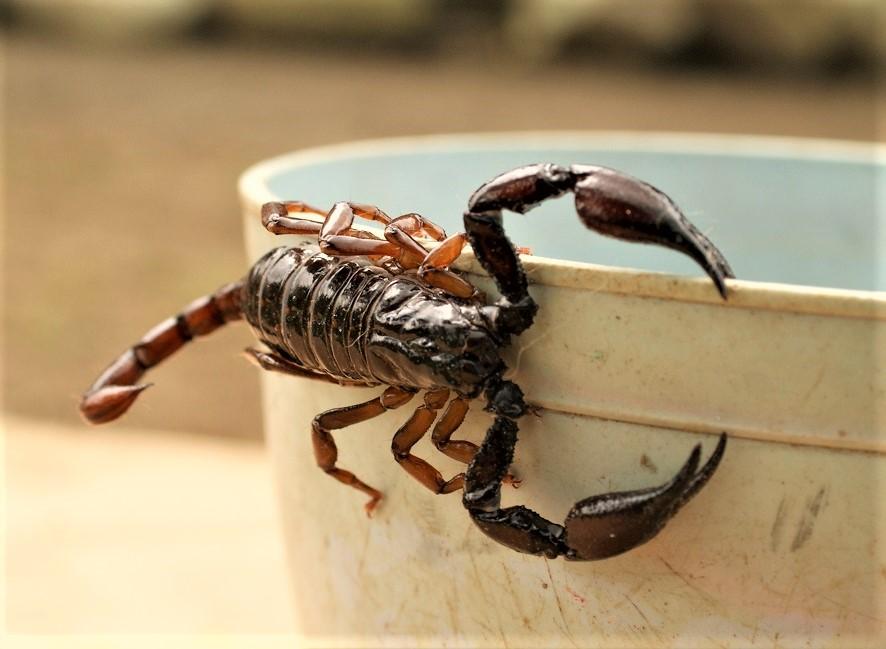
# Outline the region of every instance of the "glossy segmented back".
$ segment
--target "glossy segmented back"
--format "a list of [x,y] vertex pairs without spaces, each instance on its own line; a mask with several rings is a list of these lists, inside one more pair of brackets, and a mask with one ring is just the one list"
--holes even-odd
[[305,368],[335,377],[375,384],[379,382],[370,372],[362,343],[370,326],[370,309],[393,278],[390,273],[361,259],[345,260],[324,255],[315,248],[307,246],[303,248],[277,248],[264,255],[250,270],[244,290],[243,308],[245,317],[259,339],[283,357],[294,360]]

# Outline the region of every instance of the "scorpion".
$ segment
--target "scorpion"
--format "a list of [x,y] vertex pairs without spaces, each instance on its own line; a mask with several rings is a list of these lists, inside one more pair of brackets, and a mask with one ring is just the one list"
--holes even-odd
[[[317,465],[331,477],[369,496],[365,511],[371,515],[383,494],[338,464],[332,432],[401,407],[422,391],[423,401],[393,437],[391,448],[395,461],[435,495],[462,491],[462,503],[476,526],[490,538],[518,552],[576,560],[598,560],[620,554],[650,540],[710,480],[726,450],[725,432],[705,464],[699,468],[701,449],[697,444],[673,479],[657,487],[598,495],[576,502],[561,526],[523,506],[501,507],[501,484],[520,482],[510,473],[520,417],[539,410],[526,402],[520,386],[507,379],[499,350],[532,325],[538,306],[530,294],[518,251],[503,231],[502,210],[524,213],[542,202],[572,192],[578,217],[591,230],[627,241],[660,244],[688,255],[704,269],[725,301],[732,270],[720,251],[693,225],[667,195],[645,182],[610,168],[588,165],[562,166],[548,163],[522,166],[492,178],[473,193],[463,218],[465,231],[448,237],[440,226],[414,212],[392,218],[376,206],[338,201],[328,212],[300,201],[268,202],[261,209],[262,225],[273,234],[313,235],[318,243],[273,249],[257,261],[246,277],[190,304],[181,313],[162,322],[121,355],[101,374],[80,401],[80,412],[89,423],[104,423],[120,417],[149,384],[138,383],[141,376],[194,338],[207,335],[227,322],[245,319],[265,348],[247,348],[247,358],[265,370],[352,386],[387,386],[381,395],[367,402],[319,413],[312,421],[312,444]],[[450,267],[468,243],[501,294],[492,302]],[[452,437],[465,418],[470,401],[484,396],[493,421],[480,445]],[[449,480],[411,449],[433,426],[432,444],[444,454],[468,466]],[[357,216],[383,225],[384,237],[352,227]],[[415,239],[425,237],[439,243],[429,251]],[[323,215],[322,222],[301,215]]]

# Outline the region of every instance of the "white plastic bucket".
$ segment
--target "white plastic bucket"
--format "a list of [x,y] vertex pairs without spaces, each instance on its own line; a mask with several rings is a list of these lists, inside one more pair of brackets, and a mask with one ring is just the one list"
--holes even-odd
[[[520,490],[504,489],[504,504],[524,504],[560,522],[573,502],[595,493],[657,485],[672,476],[698,441],[708,455],[720,430],[731,435],[725,459],[708,486],[652,541],[620,557],[585,564],[522,555],[495,544],[473,527],[457,495],[434,497],[397,466],[390,454],[390,438],[409,415],[408,407],[336,433],[340,462],[386,495],[373,520],[363,514],[363,495],[332,480],[313,464],[309,421],[320,411],[368,400],[380,390],[351,389],[263,373],[265,424],[279,491],[293,584],[298,635],[305,646],[441,646],[496,647],[882,646],[886,632],[886,507],[883,499],[886,470],[886,249],[886,156],[883,148],[832,142],[639,134],[540,133],[416,138],[351,144],[295,153],[257,165],[245,173],[240,184],[250,259],[296,238],[271,236],[260,227],[259,206],[268,200],[297,199],[325,207],[340,199],[377,204],[392,215],[416,210],[456,232],[470,191],[497,173],[528,162],[589,163],[616,167],[664,189],[723,251],[738,275],[726,304],[692,262],[674,252],[602,239],[581,226],[568,199],[553,201],[524,216],[507,214],[504,225],[514,241],[541,256],[523,259],[541,310],[536,322],[506,355],[530,401],[545,407],[542,418],[523,418],[514,469],[526,481]],[[450,476],[463,469],[423,440],[414,451]],[[491,420],[477,405],[459,433],[478,441]],[[459,266],[484,287],[489,286],[468,254]],[[624,269],[619,266],[697,275],[690,277]]]

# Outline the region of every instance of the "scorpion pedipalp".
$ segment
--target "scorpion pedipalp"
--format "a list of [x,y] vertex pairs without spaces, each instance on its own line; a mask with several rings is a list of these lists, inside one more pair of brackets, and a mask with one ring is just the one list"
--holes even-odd
[[566,518],[566,542],[569,548],[567,559],[584,560],[597,560],[620,554],[652,539],[690,498],[700,490],[714,473],[725,451],[727,436],[721,433],[717,446],[703,467],[697,471],[701,448],[697,444],[679,472],[668,482],[658,487],[593,496],[575,504]]
[[[512,460],[517,438],[517,423],[510,418],[499,414],[489,429],[481,446],[465,475],[463,502],[475,524],[490,538],[516,551],[553,558],[561,556],[571,560],[600,560],[628,551],[652,539],[666,524],[708,481],[718,466],[725,451],[727,437],[722,433],[716,448],[704,466],[698,470],[702,448],[697,444],[678,473],[668,482],[658,487],[596,495],[576,503],[568,514],[564,525],[557,525],[524,506],[500,507],[501,482]],[[521,402],[511,404],[519,408],[527,407]]]
[[505,235],[501,222],[503,209],[523,214],[548,199],[573,191],[577,214],[587,227],[605,235],[627,241],[656,244],[682,252],[696,261],[711,278],[723,299],[727,297],[726,279],[735,277],[724,256],[714,245],[680,210],[668,196],[651,185],[622,172],[601,166],[585,165],[562,166],[551,164],[532,164],[503,173],[484,184],[471,195],[464,218],[466,233],[478,260],[493,278],[505,299],[498,305],[506,309],[520,309],[523,313],[503,320],[517,320],[505,333],[518,334],[530,326],[535,313],[525,275],[514,247]]
[[[544,201],[572,191],[578,215],[587,228],[625,241],[651,243],[675,249],[693,258],[709,275],[723,299],[727,297],[726,279],[734,276],[728,263],[714,244],[691,223],[668,196],[647,183],[610,168],[587,165],[532,164],[506,172],[483,184],[471,197],[464,218],[466,233],[478,260],[494,280],[503,298],[483,313],[501,338],[522,333],[531,325],[538,307],[528,291],[528,282],[517,253],[502,227],[502,210],[524,213]],[[475,524],[492,539],[521,552],[579,560],[601,559],[624,552],[653,538],[674,514],[701,489],[717,468],[725,450],[725,433],[707,463],[699,470],[700,447],[696,446],[686,463],[671,481],[656,488],[599,495],[577,502],[561,527],[523,506],[500,508],[500,484],[512,460],[518,429],[515,420],[528,410],[517,387],[506,381],[490,382],[488,409],[497,415],[466,474],[463,502]]]
[[586,226],[603,234],[625,240],[657,244],[680,251],[695,260],[713,280],[721,296],[726,300],[727,290],[725,279],[735,277],[724,256],[700,230],[686,218],[670,197],[651,185],[618,171],[604,167],[585,165],[573,165],[569,170],[576,179],[574,191],[576,210]]

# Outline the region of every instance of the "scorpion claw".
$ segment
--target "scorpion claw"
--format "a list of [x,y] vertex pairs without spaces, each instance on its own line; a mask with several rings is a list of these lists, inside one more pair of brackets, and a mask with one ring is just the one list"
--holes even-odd
[[535,305],[528,293],[528,283],[516,250],[506,236],[502,224],[502,209],[524,214],[546,200],[573,193],[577,213],[585,226],[601,234],[627,241],[654,244],[670,248],[687,255],[700,265],[713,281],[720,295],[727,299],[726,279],[735,277],[722,253],[682,212],[668,196],[651,185],[620,171],[594,165],[574,165],[567,167],[551,164],[532,164],[503,173],[484,184],[470,197],[464,219],[466,234],[478,260],[495,281],[505,299],[497,304],[500,311],[509,311],[511,315],[499,316],[498,331],[508,334],[519,334],[532,324]]
[[603,167],[576,165],[570,168],[576,179],[574,190],[577,213],[586,226],[602,234],[630,241],[657,244],[682,252],[697,262],[711,278],[724,300],[727,295],[725,279],[735,277],[724,256],[702,232],[687,219],[670,197],[651,185],[624,173]]
[[80,411],[82,415],[89,423],[98,424],[109,422],[119,417],[126,412],[140,393],[153,384],[142,384],[138,385],[109,385],[85,394],[80,404]]
[[726,446],[726,434],[720,436],[717,447],[705,465],[697,471],[700,455],[700,446],[695,447],[681,470],[668,482],[661,486],[641,490],[611,493],[591,497],[577,503],[568,514],[565,524],[566,543],[568,547],[567,558],[577,560],[597,560],[623,553],[653,538],[688,500],[707,482],[719,464]]
[[487,512],[471,512],[472,519],[479,529],[492,539],[510,548],[520,552],[552,558],[563,555],[569,555],[569,549],[565,541],[565,531],[563,527],[547,520],[535,512],[523,506],[514,506]]
[[512,459],[517,429],[513,421],[498,416],[466,473],[463,502],[476,526],[490,538],[516,551],[553,558],[563,556],[571,560],[599,560],[625,552],[653,538],[688,500],[704,486],[716,469],[725,451],[726,435],[721,435],[717,447],[703,467],[699,469],[701,446],[696,446],[679,472],[664,485],[646,489],[597,495],[576,503],[561,527],[523,506],[499,507],[501,479]]

